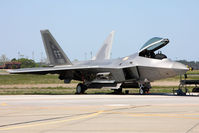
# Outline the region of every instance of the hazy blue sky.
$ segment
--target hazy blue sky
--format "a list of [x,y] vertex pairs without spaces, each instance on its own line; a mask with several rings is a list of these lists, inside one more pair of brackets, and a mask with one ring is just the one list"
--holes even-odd
[[104,40],[112,30],[116,30],[112,51],[112,58],[122,57],[137,52],[146,41],[155,36],[169,38],[170,43],[165,47],[162,50],[170,59],[176,59],[199,60],[199,8],[199,0],[0,0],[0,55],[5,54],[10,58],[18,57],[18,51],[26,57],[32,58],[32,54],[34,51],[34,58],[38,60],[41,58],[41,53],[46,57],[40,33],[40,29],[49,29],[55,38],[71,60],[77,59],[80,60],[85,60],[85,54],[87,51],[87,59],[90,59],[90,50],[95,54],[102,44]]

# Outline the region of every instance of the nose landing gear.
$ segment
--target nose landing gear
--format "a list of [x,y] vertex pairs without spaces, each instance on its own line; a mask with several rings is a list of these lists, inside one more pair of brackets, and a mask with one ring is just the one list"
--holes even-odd
[[143,84],[138,85],[140,86],[139,93],[141,95],[148,94],[151,87],[150,82],[146,82]]
[[139,94],[144,95],[144,94],[148,94],[149,92],[149,88],[147,88],[143,87],[145,88],[140,88],[139,90]]

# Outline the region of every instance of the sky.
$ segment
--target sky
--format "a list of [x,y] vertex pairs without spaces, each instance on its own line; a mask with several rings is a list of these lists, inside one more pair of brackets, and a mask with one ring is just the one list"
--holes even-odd
[[191,61],[199,61],[199,45],[198,41],[199,35],[199,0],[0,0],[0,55],[5,54],[9,59],[23,57],[37,60],[38,61],[46,57],[44,48],[40,33],[40,30],[49,29],[50,31],[67,55],[72,61],[76,59],[80,60],[91,59],[91,53],[95,55],[110,32],[114,29],[115,35],[113,42],[112,53],[111,58],[123,57],[138,52],[144,43],[153,37],[159,37],[168,38],[171,42],[160,50],[169,58],[175,60],[185,59]]

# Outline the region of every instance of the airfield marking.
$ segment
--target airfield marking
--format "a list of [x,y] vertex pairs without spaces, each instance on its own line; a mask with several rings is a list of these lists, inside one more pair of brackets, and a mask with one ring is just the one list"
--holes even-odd
[[5,103],[1,103],[1,106],[7,106],[7,104]]
[[[135,117],[141,117],[150,116],[165,117],[170,117],[174,118],[172,117],[179,118],[194,119],[197,119],[198,121],[199,117],[199,113],[195,113],[185,114],[153,114],[139,113],[135,113],[135,114],[127,112],[110,112],[108,113],[117,114],[121,114],[130,116]],[[196,117],[190,117],[190,115],[194,116]]]
[[54,124],[60,123],[73,121],[76,120],[85,119],[90,117],[94,117],[104,112],[105,111],[100,111],[87,115],[82,116],[69,119],[64,120],[60,120],[48,122],[44,122],[35,124],[25,125],[14,126],[8,127],[0,128],[0,132],[2,130],[8,130],[20,128],[24,128],[28,127],[39,126],[45,125]]
[[107,106],[117,107],[120,106],[130,106],[130,104],[106,104],[108,105],[104,105]]
[[[94,113],[88,114],[90,115],[85,115],[78,117],[73,118],[64,120],[60,120],[47,122],[42,122],[34,124],[28,124],[20,125],[22,124],[18,125],[16,125],[12,126],[14,125],[10,126],[7,126],[0,128],[0,132],[2,130],[10,130],[12,129],[23,128],[37,126],[45,125],[54,124],[60,123],[73,121],[76,120],[85,119],[90,117],[94,117],[100,114],[108,112],[112,112],[112,110],[101,110],[103,111],[98,111]],[[126,108],[119,108],[119,110],[122,109],[128,109]],[[134,105],[133,108],[135,108]],[[144,106],[139,106],[142,107]],[[118,105],[120,105],[119,103]],[[118,110],[117,108],[116,110]]]

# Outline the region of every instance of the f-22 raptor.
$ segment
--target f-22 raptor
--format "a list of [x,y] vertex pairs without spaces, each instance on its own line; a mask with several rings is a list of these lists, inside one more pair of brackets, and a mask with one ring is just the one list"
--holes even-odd
[[146,42],[137,53],[121,58],[114,59],[110,59],[111,50],[113,41],[114,31],[110,33],[110,34],[95,57],[90,60],[86,61],[77,61],[71,62],[57,42],[49,31],[50,30],[41,30],[41,34],[49,63],[49,67],[33,68],[10,70],[10,74],[58,74],[60,80],[64,80],[65,83],[70,83],[71,80],[76,80],[81,81],[76,88],[76,94],[83,94],[89,88],[100,88],[107,87],[113,89],[115,93],[121,93],[123,88],[135,88],[139,87],[139,93],[142,94],[148,93],[151,87],[150,82],[161,79],[167,78],[186,73],[188,69],[185,65],[171,60],[167,58],[167,56],[159,52],[155,52],[169,43],[169,40],[166,38],[155,37]]

